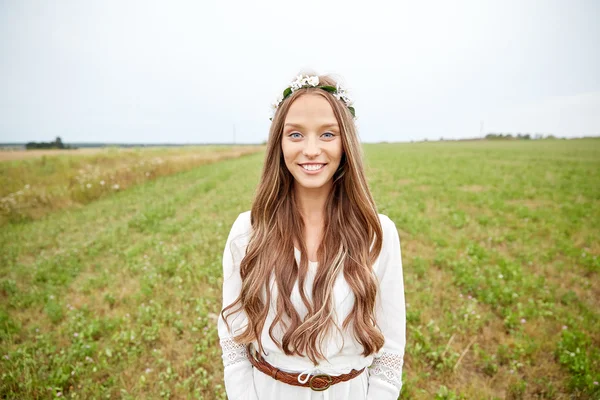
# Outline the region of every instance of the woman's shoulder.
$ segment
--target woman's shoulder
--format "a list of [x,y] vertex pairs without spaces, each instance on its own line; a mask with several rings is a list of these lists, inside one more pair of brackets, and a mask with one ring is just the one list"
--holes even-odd
[[246,210],[248,211],[241,212],[233,223],[231,229],[232,233],[237,237],[242,236],[250,231],[251,227],[251,223],[250,214],[251,210]]
[[393,246],[396,241],[400,241],[399,232],[395,223],[391,218],[384,214],[378,214],[380,219],[381,224],[383,233],[383,247]]
[[396,229],[396,226],[394,221],[385,214],[380,213],[378,214],[380,221],[381,225],[384,232],[388,231],[391,229]]
[[240,220],[244,223],[246,224],[250,224],[251,209],[246,211],[242,212],[238,215],[238,220]]

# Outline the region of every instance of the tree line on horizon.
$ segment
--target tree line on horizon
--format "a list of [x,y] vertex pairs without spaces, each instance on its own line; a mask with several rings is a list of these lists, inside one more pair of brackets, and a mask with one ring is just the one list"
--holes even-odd
[[537,133],[533,135],[529,133],[522,134],[518,133],[514,136],[510,133],[502,134],[504,133],[488,133],[485,137],[485,139],[497,140],[498,139],[510,140],[513,139],[528,140],[535,139],[533,140],[546,139],[556,139],[557,137],[551,134],[545,136],[542,134]]
[[52,142],[30,142],[26,143],[25,147],[27,150],[32,149],[74,149],[78,148],[69,145],[65,145],[60,137],[56,137],[56,139]]

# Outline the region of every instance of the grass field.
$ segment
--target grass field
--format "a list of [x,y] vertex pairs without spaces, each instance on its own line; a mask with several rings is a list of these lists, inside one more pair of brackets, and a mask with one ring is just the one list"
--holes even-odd
[[[395,221],[401,236],[406,291],[408,340],[405,357],[403,399],[600,399],[600,140],[583,140],[443,142],[365,145],[369,181],[379,210]],[[221,258],[227,234],[238,213],[249,209],[265,153],[260,152],[203,165],[132,185],[126,190],[113,191],[80,207],[66,207],[26,221],[5,223],[0,229],[0,371],[0,398],[37,399],[54,397],[122,399],[187,398],[224,399],[221,359],[215,320],[221,306]]]
[[39,219],[50,212],[66,208],[83,206],[102,197],[138,184],[164,176],[191,169],[197,166],[264,150],[263,146],[214,146],[132,148],[89,148],[73,150],[58,150],[0,151],[0,226],[10,222],[23,222]]

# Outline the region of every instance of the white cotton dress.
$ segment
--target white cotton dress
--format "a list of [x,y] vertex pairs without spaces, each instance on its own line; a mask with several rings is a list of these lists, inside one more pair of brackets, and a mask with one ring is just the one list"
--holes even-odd
[[[310,376],[322,373],[334,376],[365,368],[362,374],[348,381],[336,384],[323,391],[314,391],[307,387],[294,386],[278,381],[254,368],[248,359],[245,346],[235,343],[232,338],[247,325],[247,316],[241,311],[228,317],[230,332],[219,314],[218,331],[223,354],[225,389],[230,400],[268,400],[273,399],[296,400],[397,400],[402,386],[402,370],[406,337],[406,315],[400,243],[399,236],[394,222],[384,214],[379,214],[384,236],[380,255],[373,266],[379,281],[379,289],[376,304],[376,321],[385,338],[384,346],[378,354],[365,357],[361,354],[362,348],[349,329],[340,332],[334,329],[323,347],[327,361],[322,361],[316,366],[306,357],[285,355],[270,338],[268,330],[274,317],[275,303],[271,304],[262,337],[262,343],[266,353],[262,355],[267,362],[283,371],[303,373],[299,379],[308,380]],[[250,211],[245,211],[238,216],[231,229],[223,255],[223,308],[235,301],[240,292],[241,280],[239,267],[249,241],[251,232]],[[334,286],[335,319],[339,327],[353,307],[354,294],[341,273]],[[309,269],[305,283],[305,292],[310,301],[312,284],[319,264],[309,260]],[[297,282],[292,293],[292,300],[301,317],[305,316],[307,311],[300,297]],[[300,263],[300,251],[295,249],[296,261]],[[281,330],[275,330],[277,337],[281,338]],[[276,285],[272,288],[276,296]]]

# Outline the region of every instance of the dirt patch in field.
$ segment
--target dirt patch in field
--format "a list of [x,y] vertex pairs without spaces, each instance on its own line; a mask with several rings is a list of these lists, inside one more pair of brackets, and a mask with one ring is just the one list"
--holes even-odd
[[407,179],[399,179],[397,182],[397,184],[402,185],[406,185],[410,184],[415,180],[406,178]]
[[479,185],[464,185],[458,188],[463,191],[476,193],[486,191],[489,189],[488,187]]
[[523,206],[533,210],[534,209],[549,207],[553,205],[553,203],[549,201],[544,200],[524,199],[517,199],[513,200],[509,200],[505,202],[512,205]]

